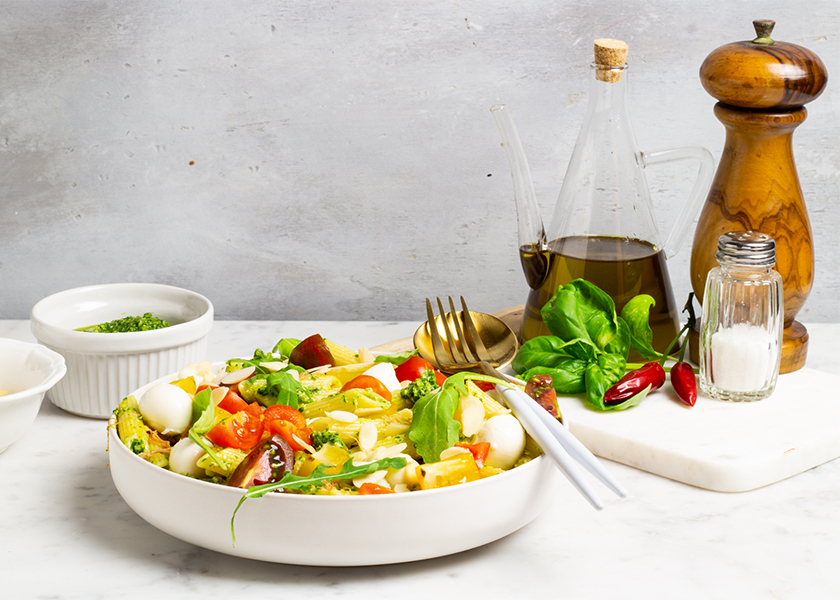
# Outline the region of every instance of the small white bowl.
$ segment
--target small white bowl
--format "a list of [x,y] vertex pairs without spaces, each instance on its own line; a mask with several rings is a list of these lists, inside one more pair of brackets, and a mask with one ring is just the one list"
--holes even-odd
[[36,418],[46,391],[52,387],[65,375],[66,369],[64,358],[59,354],[41,345],[9,339],[0,338],[0,388],[9,393],[0,397],[0,454],[22,436]]
[[[69,412],[86,417],[108,418],[121,399],[139,387],[168,373],[176,372],[185,365],[204,360],[208,336],[213,324],[213,306],[207,298],[195,292],[162,284],[124,283],[90,286],[63,291],[43,299],[33,307],[30,318],[32,332],[39,342],[61,354],[67,363],[67,376],[49,392],[48,397],[57,406]],[[148,312],[171,323],[167,328],[147,331],[118,333],[99,333],[81,332],[76,329],[110,321],[128,316],[139,316]]]

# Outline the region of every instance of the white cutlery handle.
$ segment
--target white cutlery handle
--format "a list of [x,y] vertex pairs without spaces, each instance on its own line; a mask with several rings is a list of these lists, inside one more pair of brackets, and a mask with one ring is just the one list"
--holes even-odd
[[584,476],[571,457],[537,414],[519,395],[522,391],[497,386],[497,390],[501,392],[507,401],[509,407],[528,433],[537,443],[546,455],[553,460],[567,478],[590,503],[597,510],[603,509],[603,503],[592,488],[589,482]]

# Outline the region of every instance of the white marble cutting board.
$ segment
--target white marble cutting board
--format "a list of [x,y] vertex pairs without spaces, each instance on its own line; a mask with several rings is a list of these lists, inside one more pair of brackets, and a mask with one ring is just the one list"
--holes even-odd
[[680,403],[668,382],[661,390],[648,396],[640,405],[625,411],[598,412],[587,408],[581,397],[562,397],[558,399],[562,413],[572,433],[596,455],[675,480],[706,489],[723,492],[743,492],[773,483],[810,469],[840,456],[840,376],[804,367],[796,372],[780,376],[775,393],[767,399],[746,403],[723,402],[700,396],[692,409]]

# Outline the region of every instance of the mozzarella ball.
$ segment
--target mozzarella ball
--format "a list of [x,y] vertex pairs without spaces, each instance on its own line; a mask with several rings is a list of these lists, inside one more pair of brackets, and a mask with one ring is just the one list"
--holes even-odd
[[164,434],[181,434],[189,428],[192,416],[192,398],[186,391],[175,385],[164,383],[156,386],[146,391],[139,400],[139,409],[148,425]]
[[489,452],[484,463],[489,466],[504,469],[511,469],[524,451],[526,440],[525,432],[519,421],[513,416],[509,414],[492,416],[483,424],[476,437],[476,442],[487,442],[491,444]]
[[401,389],[401,385],[396,376],[394,366],[390,363],[383,362],[375,364],[362,374],[373,377],[380,381],[389,391],[392,391]]
[[197,462],[206,452],[202,449],[189,438],[183,438],[173,446],[170,452],[170,470],[177,473],[188,476],[197,477],[205,475],[205,470],[197,466]]

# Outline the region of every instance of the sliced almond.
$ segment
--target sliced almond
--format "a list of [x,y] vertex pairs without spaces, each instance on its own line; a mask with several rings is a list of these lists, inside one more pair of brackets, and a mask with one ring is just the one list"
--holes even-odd
[[485,419],[485,410],[484,405],[480,399],[472,395],[461,396],[458,410],[455,418],[461,422],[462,428],[462,432],[465,437],[471,437],[477,433],[481,427]]
[[397,435],[401,435],[407,432],[410,428],[410,424],[395,422],[387,425],[383,431],[384,437],[392,437]]
[[255,372],[255,367],[250,366],[227,374],[221,379],[221,383],[225,385],[231,385],[239,383],[250,378]]
[[373,422],[367,421],[361,427],[358,436],[358,444],[361,450],[368,453],[374,446],[378,438],[378,431],[376,426]]
[[268,362],[264,362],[260,363],[260,366],[265,368],[270,371],[275,372],[280,370],[288,366],[288,363],[283,361],[270,361]]
[[356,421],[359,417],[355,414],[347,411],[336,410],[324,413],[329,417],[334,420],[346,423],[352,423]]
[[377,448],[372,452],[369,455],[370,460],[374,461],[397,456],[403,452],[407,446],[405,443],[401,443],[391,446],[381,446]]
[[211,400],[214,406],[217,406],[227,394],[230,390],[226,387],[219,387],[213,389],[211,393]]
[[383,469],[361,477],[354,478],[353,481],[354,486],[359,487],[365,483],[371,483],[385,486],[386,487],[390,487],[385,478],[387,474],[387,470]]
[[483,408],[478,408],[470,407],[462,412],[461,419],[463,436],[471,437],[479,432],[485,420],[485,412]]

